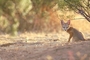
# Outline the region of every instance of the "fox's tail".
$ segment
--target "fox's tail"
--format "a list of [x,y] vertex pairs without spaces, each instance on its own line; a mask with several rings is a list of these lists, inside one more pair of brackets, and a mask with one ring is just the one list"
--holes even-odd
[[84,40],[86,41],[90,41],[90,38],[86,39]]

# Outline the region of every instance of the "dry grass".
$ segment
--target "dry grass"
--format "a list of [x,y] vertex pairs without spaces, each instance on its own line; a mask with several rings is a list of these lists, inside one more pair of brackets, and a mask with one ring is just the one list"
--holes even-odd
[[[19,41],[17,40],[29,43],[36,42],[46,42],[50,40],[59,40],[61,44],[62,43],[68,42],[67,41],[69,35],[65,32],[63,31],[64,32],[60,31],[59,33],[31,33],[25,32],[27,33],[19,34],[19,35],[14,37],[9,35],[1,35],[0,38],[1,42],[0,40],[0,44],[11,43]],[[71,26],[72,26],[77,29],[81,31],[83,34],[85,38],[86,39],[90,38],[90,32],[89,34],[90,30],[90,27],[89,29],[90,23],[90,22],[86,21],[88,20],[82,19],[84,20],[71,20]],[[80,17],[79,15],[78,17]]]

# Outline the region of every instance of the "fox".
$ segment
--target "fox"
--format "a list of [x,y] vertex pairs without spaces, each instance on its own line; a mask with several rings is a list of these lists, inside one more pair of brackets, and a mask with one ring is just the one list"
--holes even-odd
[[64,31],[65,31],[70,34],[69,35],[68,41],[69,43],[72,38],[72,41],[76,42],[79,41],[85,41],[83,34],[78,30],[75,28],[70,26],[70,20],[69,20],[66,22],[65,23],[62,19],[61,21],[61,25]]

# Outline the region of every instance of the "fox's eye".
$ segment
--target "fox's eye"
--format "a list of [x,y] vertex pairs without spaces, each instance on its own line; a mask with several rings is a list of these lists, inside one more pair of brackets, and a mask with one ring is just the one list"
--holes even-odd
[[62,27],[65,28],[67,27]]

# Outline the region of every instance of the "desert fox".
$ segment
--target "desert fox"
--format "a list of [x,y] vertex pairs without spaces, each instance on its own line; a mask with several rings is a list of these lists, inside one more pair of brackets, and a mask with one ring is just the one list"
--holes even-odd
[[69,19],[66,23],[62,20],[61,19],[61,24],[63,29],[68,33],[69,33],[70,36],[69,37],[68,41],[69,43],[72,37],[72,41],[85,41],[85,40],[82,33],[76,29],[72,27],[70,27],[70,21]]

